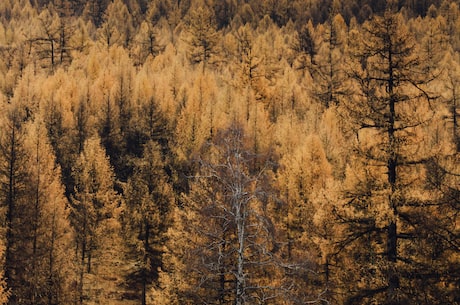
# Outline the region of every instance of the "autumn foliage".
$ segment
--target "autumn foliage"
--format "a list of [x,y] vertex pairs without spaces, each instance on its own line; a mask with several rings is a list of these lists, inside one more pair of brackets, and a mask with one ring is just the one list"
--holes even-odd
[[67,304],[384,304],[460,304],[460,126],[460,2],[451,0],[438,1],[216,0],[1,0],[0,9],[0,304],[48,305]]

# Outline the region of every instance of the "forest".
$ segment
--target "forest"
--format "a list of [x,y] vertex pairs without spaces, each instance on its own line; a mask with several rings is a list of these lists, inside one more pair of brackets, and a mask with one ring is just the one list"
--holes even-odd
[[0,0],[0,305],[145,305],[184,304],[281,305],[314,304],[412,305],[460,304],[460,1],[456,0],[112,0]]

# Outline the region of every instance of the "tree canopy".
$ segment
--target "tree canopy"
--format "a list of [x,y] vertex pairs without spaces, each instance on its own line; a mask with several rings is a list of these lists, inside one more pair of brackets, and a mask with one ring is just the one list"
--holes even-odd
[[460,192],[460,17],[459,0],[406,1],[310,0],[278,1],[242,0],[2,0],[0,10],[0,304],[87,304],[287,304],[459,304],[460,262],[459,216]]

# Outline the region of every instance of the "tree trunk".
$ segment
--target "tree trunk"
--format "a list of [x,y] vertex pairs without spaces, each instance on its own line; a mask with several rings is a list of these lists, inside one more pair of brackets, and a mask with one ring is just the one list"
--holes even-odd
[[392,218],[388,224],[387,233],[387,256],[389,265],[388,276],[388,290],[387,301],[391,304],[396,301],[396,291],[399,287],[399,276],[396,269],[396,265],[398,254],[397,250],[398,246],[397,220],[397,204],[395,201],[395,194],[397,186],[397,168],[398,164],[396,152],[397,151],[396,144],[395,126],[396,114],[395,106],[396,100],[394,90],[395,75],[393,69],[393,49],[391,43],[391,39],[389,39],[390,43],[388,50],[388,73],[387,90],[389,97],[389,125],[388,130],[389,152],[387,167],[388,182],[390,187],[389,206],[392,212]]
[[148,255],[150,244],[149,235],[150,227],[147,219],[144,219],[144,227],[145,232],[144,245],[144,269],[142,272],[142,290],[141,303],[142,305],[146,305],[147,280],[147,274],[151,271],[149,267],[151,266],[147,266],[148,262]]
[[235,305],[244,305],[245,278],[244,271],[244,259],[245,261],[244,255],[245,239],[244,234],[245,236],[244,220],[241,214],[241,210],[238,206],[237,213],[237,224],[238,246],[237,252],[238,254],[237,264],[236,285],[236,296]]
[[[244,272],[245,256],[244,252],[245,248],[245,220],[246,215],[245,210],[246,210],[244,200],[241,200],[241,193],[243,190],[243,188],[238,181],[237,185],[234,202],[235,210],[235,218],[238,242],[237,255],[237,262],[236,285],[236,292],[235,305],[244,305],[245,283],[245,276]],[[242,177],[237,177],[240,179]]]
[[[7,285],[8,289],[13,289],[12,284],[13,264],[14,257],[13,248],[14,231],[13,224],[13,220],[15,209],[15,181],[16,153],[15,149],[16,141],[16,132],[15,127],[13,121],[11,128],[11,135],[9,144],[10,151],[8,169],[8,191],[7,200],[6,223],[6,238],[5,261],[5,277],[7,280]],[[14,293],[9,297],[11,302],[15,302]]]

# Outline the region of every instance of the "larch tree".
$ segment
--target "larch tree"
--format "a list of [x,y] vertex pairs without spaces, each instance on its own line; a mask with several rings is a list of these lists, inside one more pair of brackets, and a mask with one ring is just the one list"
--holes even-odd
[[322,115],[319,124],[318,133],[321,139],[325,151],[326,157],[330,164],[332,169],[334,178],[338,180],[343,179],[347,162],[348,164],[348,159],[352,154],[351,152],[353,148],[346,144],[353,136],[353,132],[348,128],[344,128],[345,122],[344,118],[340,112],[338,112],[336,107],[332,107],[325,110]]
[[143,156],[137,160],[133,175],[129,179],[124,191],[126,200],[126,210],[124,215],[126,224],[126,232],[129,244],[133,254],[140,263],[140,267],[132,270],[128,276],[128,281],[140,291],[139,299],[143,305],[147,304],[147,296],[152,286],[158,279],[158,271],[162,266],[162,256],[166,242],[166,232],[170,224],[170,211],[173,206],[174,198],[172,188],[166,170],[166,166],[162,152],[162,147],[154,141],[149,141],[144,146]]
[[200,74],[195,74],[193,82],[187,91],[187,95],[183,105],[180,110],[175,128],[176,153],[180,159],[190,161],[204,143],[213,137],[216,127],[218,123],[215,117],[216,106],[217,102],[217,88],[215,80],[215,75],[211,73]]
[[[171,137],[171,127],[166,112],[160,102],[158,97],[156,82],[152,85],[151,75],[143,72],[137,74],[137,78],[135,82],[135,87],[133,92],[132,101],[133,106],[131,118],[128,124],[129,128],[127,140],[127,149],[129,153],[136,157],[142,157],[143,149],[145,144],[150,141],[155,141],[162,147],[162,151],[165,155],[170,148],[172,140]],[[165,91],[169,91],[167,88]],[[176,110],[174,108],[170,110]]]
[[113,46],[104,53],[108,57],[104,59],[106,66],[103,70],[98,72],[97,76],[90,89],[89,96],[90,100],[88,104],[91,108],[90,113],[98,116],[94,123],[96,126],[99,136],[112,165],[117,177],[126,181],[125,168],[126,163],[121,159],[125,156],[124,134],[122,132],[122,128],[128,128],[126,124],[122,127],[121,124],[123,120],[129,120],[130,110],[130,101],[129,96],[132,84],[131,66],[125,62],[130,59],[128,59],[126,50],[119,46]]
[[60,19],[56,11],[45,8],[40,14],[35,21],[36,22],[35,29],[40,31],[34,34],[29,38],[36,52],[38,57],[42,62],[42,66],[48,68],[52,73],[55,69],[55,68],[64,54],[64,48],[61,55],[59,50],[60,46]]
[[103,22],[98,29],[100,41],[108,48],[114,45],[119,45],[127,48],[130,44],[134,36],[134,31],[133,18],[126,5],[120,0],[110,1],[104,13],[102,20]]
[[236,62],[239,67],[237,74],[239,78],[236,85],[244,89],[248,87],[253,89],[256,85],[256,81],[264,76],[261,67],[260,67],[262,60],[261,56],[254,50],[254,31],[248,23],[247,25],[242,26],[234,33],[237,43],[237,47],[234,54]]
[[74,299],[72,288],[75,280],[76,270],[74,266],[73,231],[70,226],[67,200],[64,194],[64,188],[61,182],[60,170],[57,164],[50,144],[47,138],[45,124],[38,118],[33,123],[29,124],[25,144],[29,158],[28,162],[29,180],[29,195],[31,215],[30,222],[32,226],[32,252],[29,258],[28,272],[30,277],[30,290],[27,294],[31,304],[56,304],[71,303]]
[[140,28],[137,34],[134,38],[135,44],[133,52],[135,55],[136,60],[135,61],[137,65],[143,64],[148,57],[155,57],[163,48],[159,41],[160,36],[159,31],[154,24],[148,20],[146,20],[141,23]]
[[303,25],[300,30],[295,33],[296,34],[295,39],[291,47],[297,55],[296,62],[296,68],[302,70],[305,74],[305,71],[312,71],[313,67],[316,63],[316,56],[319,50],[318,41],[316,36],[315,29],[311,20],[309,20],[307,24]]
[[451,130],[451,137],[456,146],[457,152],[460,152],[460,94],[459,90],[460,80],[460,66],[459,59],[449,52],[448,56],[446,56],[443,62],[445,73],[445,80],[444,85],[445,89],[444,98],[446,102],[448,111],[448,115],[446,117],[448,121],[451,121],[451,127],[448,128]]
[[230,24],[234,16],[235,16],[236,10],[238,6],[237,1],[233,0],[226,0],[222,1],[213,1],[213,9],[216,17],[217,27],[220,29],[224,28]]
[[346,49],[346,36],[347,26],[343,18],[340,14],[334,15],[331,14],[324,25],[324,31],[322,44],[318,48],[318,54],[316,60],[316,65],[313,69],[312,74],[316,85],[313,90],[313,94],[318,100],[322,104],[327,108],[333,105],[337,105],[342,97],[349,93],[346,88],[346,77],[343,65],[344,57],[344,53]]
[[[129,137],[130,129],[129,124],[133,115],[134,110],[133,102],[131,98],[134,87],[134,73],[133,64],[125,50],[120,47],[113,47],[110,53],[113,63],[112,68],[110,72],[113,77],[113,83],[107,83],[108,86],[111,86],[111,93],[114,104],[114,113],[107,112],[104,119],[105,123],[101,135],[104,145],[106,145],[107,153],[111,159],[111,163],[114,167],[117,178],[125,182],[129,174],[132,169],[129,165],[129,147],[127,147],[127,141]],[[117,143],[117,138],[111,136],[110,123],[118,130],[120,139],[122,143]]]
[[[265,42],[261,36],[256,36],[255,31],[249,24],[242,26],[233,34],[236,40],[236,45],[234,52],[236,71],[234,72],[236,77],[230,82],[233,87],[238,93],[238,106],[235,106],[235,111],[238,114],[237,121],[244,122],[246,133],[251,134],[252,138],[253,151],[256,156],[253,160],[253,165],[255,169],[260,165],[258,161],[265,162],[262,160],[258,160],[258,157],[264,154],[270,145],[270,118],[267,110],[268,106],[263,103],[268,101],[267,93],[269,82],[267,78],[267,71],[265,61],[266,56],[262,53],[261,46],[266,47]],[[255,47],[259,45],[260,49]]]
[[[4,270],[5,266],[2,266],[2,271],[0,277],[0,303],[1,305],[5,305],[8,303],[8,299],[10,294],[9,290],[7,289],[7,285],[3,270]],[[5,248],[3,238],[2,238],[0,246],[0,252],[1,256],[0,257],[3,261],[5,254]],[[2,265],[4,264],[3,262]]]
[[219,52],[218,47],[218,35],[215,17],[212,10],[206,6],[199,6],[198,8],[194,8],[189,11],[188,22],[188,27],[184,38],[189,45],[188,56],[192,64],[202,64],[202,70],[205,71],[207,66],[211,64],[216,64],[218,61],[218,56]]
[[[425,127],[429,125],[436,109],[431,106],[435,96],[428,89],[433,78],[424,74],[413,38],[405,26],[402,14],[395,12],[395,2],[389,2],[383,16],[375,16],[363,25],[361,38],[354,55],[355,60],[350,75],[354,79],[355,93],[345,107],[351,121],[356,126],[355,159],[350,162],[354,165],[348,169],[344,195],[348,200],[339,213],[339,219],[347,229],[340,243],[340,251],[351,250],[346,256],[347,266],[353,268],[354,279],[344,279],[350,292],[347,304],[369,304],[376,302],[383,304],[432,304],[447,301],[442,294],[431,294],[441,285],[439,276],[426,259],[420,245],[427,241],[426,236],[431,229],[423,225],[432,215],[423,214],[423,206],[431,201],[423,186],[422,164],[437,152],[427,148],[424,136]],[[428,287],[420,282],[420,278],[431,279],[434,283]]]
[[58,69],[54,74],[41,83],[40,92],[40,117],[47,131],[49,142],[53,149],[56,160],[60,167],[63,183],[66,189],[66,195],[69,199],[74,190],[73,183],[73,178],[71,172],[75,161],[83,148],[82,129],[79,119],[82,120],[81,105],[85,100],[88,87],[85,81],[80,78],[68,77],[63,69]]
[[449,43],[456,52],[460,49],[460,39],[458,38],[460,30],[460,11],[459,6],[456,2],[450,1],[443,1],[440,8],[441,14],[445,19],[446,23],[443,28],[448,36]]
[[20,271],[27,268],[23,263],[28,261],[31,254],[32,245],[30,233],[34,231],[28,218],[30,210],[27,206],[28,201],[27,196],[28,174],[26,166],[27,162],[27,155],[24,145],[24,110],[16,101],[7,107],[3,107],[4,111],[2,122],[2,130],[0,144],[0,153],[1,161],[0,176],[1,186],[0,191],[2,218],[2,227],[4,228],[5,250],[5,269],[6,287],[10,292],[9,302],[18,302],[27,297],[27,287],[22,283],[31,283],[27,279],[28,273]]
[[423,60],[424,66],[425,64],[424,70],[427,75],[439,75],[439,64],[448,49],[448,41],[446,35],[442,30],[442,25],[445,21],[442,17],[434,18],[428,16],[423,19],[421,30],[423,36],[420,43],[420,55]]
[[75,18],[73,18],[73,12],[71,4],[68,0],[64,0],[59,2],[56,8],[59,18],[59,63],[69,65],[72,59],[72,51],[76,48],[72,43],[72,39],[76,26]]
[[109,2],[109,0],[97,0],[93,1],[86,1],[86,3],[83,12],[83,16],[92,21],[92,22],[96,27],[100,27],[104,20],[104,12],[105,12]]
[[[44,123],[39,118],[39,109],[29,100],[36,97],[36,92],[22,83],[16,87],[14,98],[4,107],[5,115],[2,119],[2,150],[1,158],[3,166],[2,173],[2,200],[5,214],[3,220],[6,242],[5,267],[8,288],[10,292],[10,301],[19,304],[48,304],[70,302],[72,298],[71,287],[73,274],[71,245],[72,233],[67,218],[66,206],[67,204],[60,179],[60,172],[49,144]],[[24,77],[25,82],[31,81],[29,77]]]
[[115,177],[109,161],[98,137],[92,137],[87,140],[83,150],[73,169],[75,180],[75,194],[72,199],[71,210],[71,220],[76,232],[75,246],[78,254],[79,276],[79,303],[83,305],[85,299],[89,299],[94,302],[109,302],[121,294],[120,285],[124,277],[124,270],[122,262],[124,255],[124,250],[119,219],[121,211],[121,204],[119,196],[114,191]]
[[[315,197],[328,187],[332,178],[332,170],[325,153],[318,135],[309,135],[300,139],[297,147],[290,153],[283,156],[280,161],[280,167],[277,177],[278,190],[280,199],[283,203],[277,214],[278,221],[284,229],[287,246],[286,254],[289,261],[298,265],[297,270],[291,272],[290,276],[295,279],[293,283],[296,290],[306,298],[309,297],[311,301],[317,298],[326,300],[324,293],[330,281],[331,267],[329,248],[323,240],[333,240],[332,232],[323,229],[320,223],[314,221],[317,211],[325,208],[320,205]],[[305,291],[309,291],[310,295]]]
[[158,24],[160,20],[163,9],[161,5],[152,1],[150,3],[144,19],[139,26],[138,32],[134,38],[135,44],[133,47],[133,53],[136,54],[136,64],[140,65],[146,61],[147,57],[154,57],[160,53],[164,48],[160,41],[161,36],[160,33],[160,28]]
[[269,0],[267,1],[263,1],[261,4],[262,8],[261,9],[263,15],[266,16],[264,15],[270,16],[273,22],[280,26],[284,25],[289,18],[287,13],[288,11],[289,5],[288,7],[289,1],[284,0],[280,1],[273,0]]

